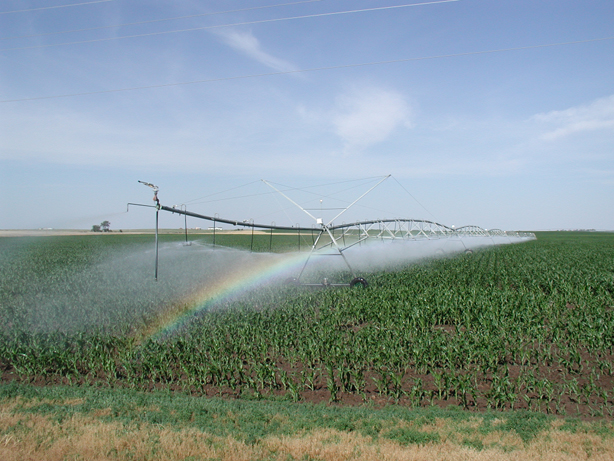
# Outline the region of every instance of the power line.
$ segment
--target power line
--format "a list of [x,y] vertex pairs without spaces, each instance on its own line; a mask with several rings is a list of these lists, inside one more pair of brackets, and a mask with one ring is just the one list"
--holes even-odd
[[[263,9],[267,9],[285,6],[290,6],[309,3],[320,2],[324,0],[304,0],[302,1],[270,5],[214,12],[167,18],[158,19],[114,25],[61,31],[48,33],[0,38],[0,40],[7,40],[39,37],[89,31],[116,28],[128,26],[148,24],[168,21],[210,16],[235,13]],[[108,2],[112,0],[104,0]]]
[[337,12],[322,13],[290,17],[269,19],[219,25],[215,25],[167,31],[155,32],[122,36],[61,43],[55,44],[49,44],[10,48],[2,48],[0,51],[12,51],[43,48],[70,45],[101,42],[131,38],[135,38],[155,36],[176,33],[188,32],[213,29],[218,28],[231,27],[269,23],[322,17],[375,11],[396,9],[445,3],[456,2],[460,0],[437,0],[428,2],[407,4],[351,10],[345,10]]
[[546,44],[477,51],[429,56],[370,62],[312,68],[237,76],[216,78],[154,85],[105,90],[49,96],[45,96],[4,100],[0,100],[1,103],[19,102],[81,96],[115,93],[129,91],[160,88],[195,84],[210,83],[235,80],[283,75],[342,69],[408,62],[427,60],[469,56],[498,53],[503,52],[518,51],[568,45],[589,43],[614,39],[614,36],[600,38],[565,42]]
[[70,7],[88,5],[102,3],[110,2],[116,0],[97,0],[93,1],[80,3],[68,4],[52,6],[44,7],[33,8],[20,10],[4,11],[0,11],[0,14],[4,14],[19,13],[51,9],[66,8]]

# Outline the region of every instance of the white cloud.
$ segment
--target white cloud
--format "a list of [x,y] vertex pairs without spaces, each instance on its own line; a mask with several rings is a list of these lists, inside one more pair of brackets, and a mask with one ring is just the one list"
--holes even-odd
[[72,165],[111,167],[137,167],[145,165],[159,165],[167,167],[175,162],[196,162],[202,154],[190,143],[193,139],[175,126],[158,127],[153,128],[144,123],[135,123],[130,117],[114,119],[103,114],[91,114],[78,110],[56,108],[54,111],[44,110],[36,112],[25,110],[16,110],[0,117],[0,123],[7,128],[0,151],[0,160],[17,160]]
[[343,140],[345,154],[358,150],[362,150],[372,145],[386,140],[399,127],[411,127],[412,111],[402,94],[393,91],[373,87],[356,89],[337,98],[331,121],[335,133]]
[[614,129],[614,95],[594,100],[590,104],[573,107],[560,111],[553,111],[534,115],[531,119],[544,124],[553,125],[553,129],[550,129],[541,136],[543,140],[553,141],[577,133],[607,129]]
[[[269,115],[255,119],[251,110],[232,111],[232,118],[223,110],[209,112],[189,111],[169,117],[138,117],[127,108],[122,114],[90,111],[78,108],[67,108],[54,105],[34,112],[27,106],[14,107],[12,111],[0,112],[0,171],[4,162],[39,162],[60,165],[101,168],[118,168],[125,170],[157,169],[168,172],[200,172],[223,171],[234,174],[247,172],[260,175],[262,171],[309,168],[314,162],[300,152],[289,151],[288,144],[294,145],[292,125]],[[287,140],[279,133],[289,133]]]
[[289,62],[271,55],[263,50],[258,39],[250,32],[223,29],[215,32],[221,37],[226,44],[238,51],[268,67],[281,72],[289,72],[299,70],[296,66]]

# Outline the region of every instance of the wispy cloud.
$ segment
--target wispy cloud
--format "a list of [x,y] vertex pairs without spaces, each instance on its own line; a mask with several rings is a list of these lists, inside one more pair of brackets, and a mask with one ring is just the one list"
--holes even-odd
[[396,129],[402,127],[408,128],[412,126],[412,111],[404,96],[397,92],[373,87],[364,87],[355,89],[338,97],[333,110],[331,122],[335,133],[344,141],[344,153],[350,153],[354,151],[359,151],[389,138]]
[[543,134],[541,138],[545,140],[551,141],[566,137],[576,133],[606,129],[614,130],[614,95],[597,99],[588,104],[572,107],[565,110],[537,114],[532,117],[533,120],[553,127]]
[[298,67],[291,63],[282,59],[278,58],[263,50],[259,40],[250,32],[234,30],[228,30],[224,29],[215,32],[227,45],[266,66],[281,72],[289,72],[298,70]]

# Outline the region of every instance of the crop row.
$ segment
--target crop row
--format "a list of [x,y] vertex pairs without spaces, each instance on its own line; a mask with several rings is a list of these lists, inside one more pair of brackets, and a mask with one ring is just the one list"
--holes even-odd
[[[2,282],[0,357],[5,379],[61,381],[142,388],[164,387],[200,394],[227,394],[253,398],[279,394],[293,400],[390,400],[412,405],[457,404],[467,408],[527,408],[550,412],[610,415],[614,414],[614,240],[611,235],[570,234],[565,236],[541,234],[536,241],[488,248],[469,255],[427,260],[392,271],[369,274],[370,286],[365,290],[333,289],[312,290],[293,286],[268,286],[194,315],[180,330],[155,339],[141,335],[142,327],[155,323],[166,310],[181,304],[180,294],[199,280],[192,274],[173,275],[163,286],[147,285],[152,291],[129,295],[136,284],[151,283],[124,273],[113,273],[118,256],[134,251],[124,242],[99,246],[72,246],[69,239],[63,241],[66,261],[41,263],[39,255],[47,250],[34,243],[17,258],[6,249],[0,262],[38,280],[31,288]],[[80,309],[91,311],[87,323],[68,322],[72,328],[60,328]],[[78,294],[62,298],[59,285],[68,284]],[[210,271],[210,266],[200,262],[190,270]],[[10,280],[19,280],[20,272],[13,269]],[[87,305],[69,305],[76,300]]]

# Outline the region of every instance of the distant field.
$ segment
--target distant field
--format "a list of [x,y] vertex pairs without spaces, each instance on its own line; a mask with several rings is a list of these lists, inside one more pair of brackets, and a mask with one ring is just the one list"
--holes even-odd
[[[181,250],[182,235],[164,235],[166,272],[158,283],[151,281],[152,236],[148,235],[111,235],[0,239],[0,363],[3,383],[92,386],[128,391],[160,391],[197,396],[218,396],[244,400],[281,400],[355,406],[396,404],[407,408],[450,407],[468,410],[468,415],[487,410],[503,411],[524,409],[543,414],[610,420],[614,413],[614,234],[604,233],[539,232],[536,240],[520,244],[496,246],[447,258],[427,259],[400,268],[368,274],[370,285],[365,289],[313,289],[275,284],[227,297],[204,294],[202,282],[226,278],[222,263],[235,264],[233,271],[249,263],[243,253],[219,251],[187,257]],[[250,235],[217,236],[220,244],[245,248]],[[288,239],[273,251],[294,245],[296,236],[277,236]],[[267,252],[268,235],[261,235],[260,248]]]

